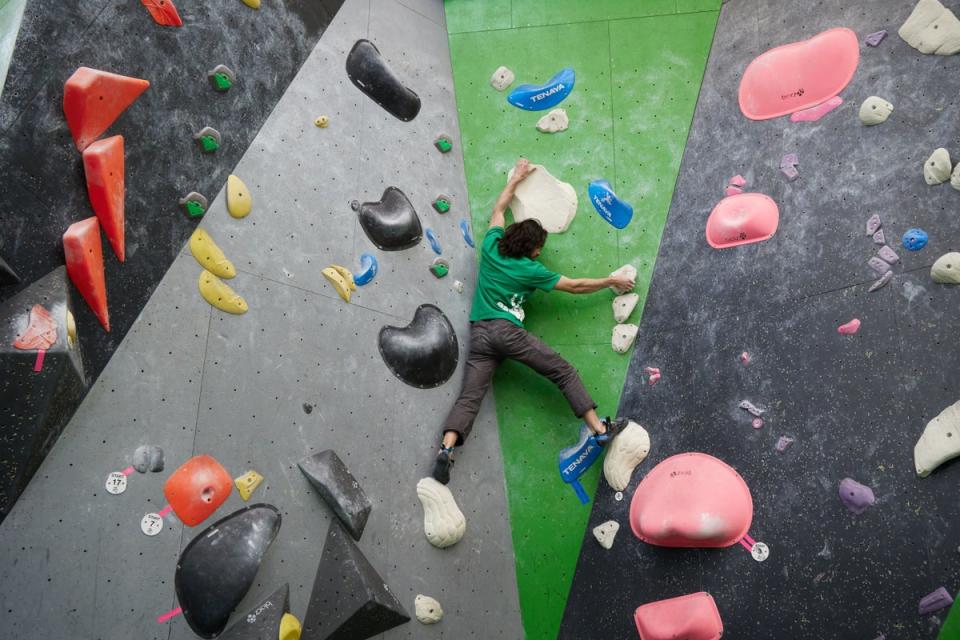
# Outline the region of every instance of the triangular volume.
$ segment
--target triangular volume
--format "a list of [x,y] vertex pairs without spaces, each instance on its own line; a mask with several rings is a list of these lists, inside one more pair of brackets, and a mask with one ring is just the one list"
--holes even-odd
[[259,602],[238,619],[235,623],[220,636],[220,640],[278,640],[282,621],[284,614],[289,612],[289,584],[284,584],[266,598]]
[[92,207],[119,261],[125,262],[124,212],[125,184],[124,177],[124,138],[118,135],[91,143],[83,152],[83,158],[88,192]]
[[365,640],[411,620],[409,616],[395,596],[391,593],[382,578],[336,520],[330,526],[307,609],[301,640]]
[[99,225],[96,217],[91,217],[71,225],[63,235],[63,243],[68,275],[107,332],[110,330],[105,284],[104,269]]
[[20,283],[20,278],[6,262],[0,257],[0,286],[5,285]]
[[358,482],[333,450],[327,450],[305,458],[298,463],[300,469],[317,491],[322,499],[329,505],[347,528],[354,539],[359,541],[372,508],[371,504]]
[[161,26],[170,26],[181,27],[183,23],[172,0],[141,0],[142,4],[146,7],[154,21]]
[[150,83],[146,80],[124,76],[80,66],[64,85],[63,110],[74,141],[78,149],[82,151],[102,134],[119,116],[132,103],[149,87]]

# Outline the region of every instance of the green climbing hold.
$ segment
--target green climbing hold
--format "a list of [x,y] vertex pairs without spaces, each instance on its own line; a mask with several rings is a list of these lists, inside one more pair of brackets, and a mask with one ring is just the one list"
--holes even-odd
[[212,85],[217,91],[222,92],[229,90],[236,81],[236,75],[228,66],[220,64],[208,72],[208,77]]
[[225,91],[232,87],[232,83],[229,77],[225,74],[221,73],[216,73],[218,74],[214,74],[214,82],[217,89],[221,91]]
[[183,208],[189,217],[194,218],[202,217],[205,213],[208,207],[208,201],[203,195],[196,192],[191,192],[177,202]]
[[445,260],[441,258],[436,258],[430,265],[429,269],[434,276],[439,279],[445,277],[449,272],[449,263]]
[[197,202],[188,202],[185,206],[189,217],[194,218],[200,217],[204,215],[205,210],[201,204]]
[[446,213],[450,210],[451,206],[449,201],[444,197],[438,197],[433,203],[433,207],[437,212],[442,214]]
[[437,149],[443,153],[447,153],[451,151],[453,147],[451,140],[445,136],[440,136],[433,142]]
[[216,151],[219,147],[219,142],[212,136],[202,136],[199,141],[203,151],[208,153]]

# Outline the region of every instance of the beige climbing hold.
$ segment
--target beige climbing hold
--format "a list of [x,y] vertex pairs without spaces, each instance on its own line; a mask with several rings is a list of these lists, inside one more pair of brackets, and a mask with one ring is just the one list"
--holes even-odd
[[415,614],[419,622],[426,624],[437,624],[442,618],[444,612],[439,602],[434,598],[422,594],[418,594],[415,599]]
[[211,305],[226,312],[234,314],[245,314],[248,310],[248,306],[245,300],[229,286],[209,271],[203,270],[200,275],[198,284],[201,295]]
[[608,484],[616,491],[624,491],[629,484],[633,470],[646,458],[650,448],[650,439],[646,430],[642,426],[630,420],[627,426],[620,434],[616,435],[609,447],[604,460],[603,471]]
[[349,303],[351,296],[351,292],[356,290],[356,285],[354,281],[352,273],[347,269],[341,266],[333,264],[321,271],[322,275],[328,280],[343,300]]
[[[532,165],[536,169],[517,185],[514,196],[510,204],[514,220],[518,222],[531,218],[538,220],[546,231],[553,233],[561,233],[567,230],[577,212],[578,198],[575,189],[569,184],[558,180],[541,165]],[[508,177],[512,177],[515,169],[511,169]]]
[[565,110],[561,108],[557,108],[550,111],[537,122],[536,128],[540,131],[546,133],[554,133],[563,131],[567,129],[569,125],[569,119]]
[[893,105],[887,101],[877,96],[869,96],[862,104],[859,111],[859,119],[866,125],[870,126],[879,124],[885,122],[893,110]]
[[[637,276],[637,272],[636,268],[629,264],[627,264],[619,268],[610,274],[611,277],[621,276],[625,276],[635,281]],[[614,291],[617,295],[623,295],[629,292],[629,289],[623,289],[612,286],[609,288]]]
[[329,124],[329,120],[328,116],[322,115],[315,119],[314,123],[316,127],[323,128],[327,128]]
[[933,470],[947,461],[960,455],[960,401],[947,407],[927,424],[914,449],[914,458],[916,473],[921,477],[927,477]]
[[261,0],[241,0],[245,5],[253,9],[259,9],[261,5]]
[[951,186],[955,189],[960,190],[960,162],[954,169],[951,175],[950,182]]
[[248,501],[252,494],[263,481],[264,477],[255,470],[251,470],[233,480],[243,501]]
[[242,218],[248,215],[252,208],[252,198],[249,190],[243,182],[236,175],[229,175],[227,183],[227,208],[230,215],[235,218]]
[[960,253],[956,252],[949,252],[937,259],[932,266],[930,274],[933,281],[937,283],[946,284],[960,284]]
[[636,338],[639,329],[638,325],[632,324],[617,324],[614,328],[611,343],[613,350],[621,354],[627,353],[633,344]]
[[514,82],[515,76],[513,72],[508,68],[504,66],[500,66],[491,76],[490,83],[496,90],[501,91],[505,90],[508,86]]
[[612,304],[614,317],[617,323],[623,323],[630,317],[638,303],[640,295],[636,293],[629,293],[615,297]]
[[424,511],[424,531],[429,543],[438,548],[444,548],[454,545],[463,537],[466,527],[465,517],[458,507],[449,488],[431,477],[427,477],[420,480],[417,485],[417,493]]
[[197,228],[190,237],[189,246],[192,254],[200,265],[218,277],[228,279],[235,277],[236,270],[232,262],[226,258],[223,252],[208,234],[202,228]]
[[950,55],[960,51],[960,21],[953,12],[946,8],[937,0],[920,0],[908,18],[898,31],[899,36],[910,45],[925,54]]
[[952,166],[950,157],[948,151],[944,148],[937,148],[925,162],[923,167],[924,179],[928,185],[937,185],[942,183],[951,178]]
[[619,523],[613,520],[609,520],[592,529],[592,533],[602,547],[606,549],[611,549],[616,535],[620,527]]

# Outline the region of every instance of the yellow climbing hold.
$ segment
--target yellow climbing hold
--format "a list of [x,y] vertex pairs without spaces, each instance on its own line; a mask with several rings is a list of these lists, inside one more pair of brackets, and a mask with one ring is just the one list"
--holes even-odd
[[279,627],[279,640],[299,640],[301,636],[301,624],[295,616],[289,613],[284,613],[281,619]]
[[246,473],[234,479],[235,484],[241,497],[245,501],[249,500],[252,494],[265,478],[255,470],[251,470]]
[[239,178],[234,175],[229,175],[227,183],[227,208],[230,215],[235,218],[242,218],[248,215],[252,208],[252,199],[249,190],[246,186]]
[[66,314],[67,318],[67,332],[68,346],[73,347],[77,344],[77,328],[74,316],[71,311],[67,310]]
[[347,269],[341,266],[334,264],[322,270],[321,272],[334,288],[343,300],[349,303],[351,296],[351,292],[356,290],[356,285],[354,281],[352,273]]
[[189,244],[191,253],[200,265],[218,277],[229,279],[235,277],[236,271],[232,262],[226,258],[222,251],[204,230],[197,228],[190,237]]
[[322,115],[315,119],[314,123],[316,127],[323,128],[327,128],[329,124],[329,119],[326,115]]
[[261,5],[261,0],[241,0],[245,5],[253,9],[259,9]]
[[245,300],[229,286],[209,271],[203,270],[200,275],[198,284],[201,295],[211,305],[226,312],[236,314],[245,314],[248,310],[248,306]]

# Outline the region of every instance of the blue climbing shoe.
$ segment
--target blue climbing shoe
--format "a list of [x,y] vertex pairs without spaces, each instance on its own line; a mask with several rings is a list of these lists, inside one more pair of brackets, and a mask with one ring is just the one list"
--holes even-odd
[[582,504],[589,504],[589,497],[579,481],[579,479],[599,457],[602,447],[598,441],[596,435],[585,423],[580,430],[580,437],[577,443],[560,451],[559,456],[559,470],[562,480],[572,486]]

